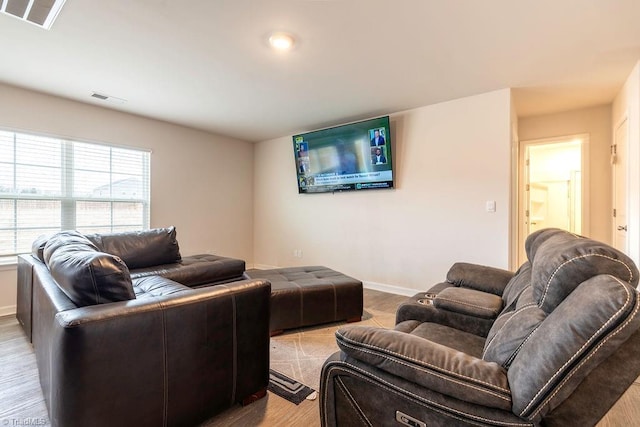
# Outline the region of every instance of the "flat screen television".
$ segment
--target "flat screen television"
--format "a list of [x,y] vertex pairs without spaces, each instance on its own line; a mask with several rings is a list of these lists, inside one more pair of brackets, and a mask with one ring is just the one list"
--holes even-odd
[[392,142],[388,116],[377,118],[292,136],[299,193],[316,193],[357,190],[393,188]]

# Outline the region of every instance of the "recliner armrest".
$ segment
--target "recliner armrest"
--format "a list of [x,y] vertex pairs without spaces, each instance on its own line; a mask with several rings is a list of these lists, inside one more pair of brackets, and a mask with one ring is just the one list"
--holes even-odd
[[447,282],[460,287],[465,287],[501,296],[506,286],[514,275],[514,273],[510,271],[488,266],[468,263],[455,263],[450,269],[447,274]]
[[433,303],[436,308],[487,319],[495,319],[503,308],[503,301],[501,297],[494,294],[467,288],[451,287],[443,290],[437,294],[433,300]]
[[511,394],[507,378],[507,371],[497,364],[488,362],[425,339],[398,331],[372,327],[358,326],[346,326],[335,332],[338,345],[345,354],[377,368],[427,388],[463,401],[510,411],[512,405]]

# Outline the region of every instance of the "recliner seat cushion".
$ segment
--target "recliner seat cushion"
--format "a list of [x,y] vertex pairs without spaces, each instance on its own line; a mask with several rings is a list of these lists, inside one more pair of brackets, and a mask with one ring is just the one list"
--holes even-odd
[[79,307],[134,299],[135,295],[127,266],[116,256],[98,251],[94,244],[82,235],[74,231],[65,231],[57,234],[50,238],[43,250],[47,267],[61,290]]
[[130,269],[136,269],[179,262],[181,258],[175,227],[171,226],[167,228],[161,228],[132,232],[96,234],[86,236],[102,251],[120,257]]

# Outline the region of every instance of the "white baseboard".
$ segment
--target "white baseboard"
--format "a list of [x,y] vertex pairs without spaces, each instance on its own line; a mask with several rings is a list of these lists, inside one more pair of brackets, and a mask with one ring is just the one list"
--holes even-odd
[[[412,296],[424,290],[408,288],[400,287],[376,282],[368,281],[363,281],[363,287],[365,288],[379,291],[389,293],[406,296]],[[253,268],[255,269],[264,270],[280,268],[282,267],[276,266],[261,264],[255,264],[251,265],[247,265],[247,269]]]
[[281,267],[268,265],[262,264],[252,264],[254,265],[247,266],[247,269],[251,268],[255,269],[264,270],[280,268]]
[[0,307],[0,317],[12,315],[15,315],[17,310],[17,306],[15,305],[10,305],[12,306],[8,306]]
[[363,287],[369,289],[406,296],[412,296],[422,291],[421,290],[409,288],[400,287],[391,285],[368,281],[363,281]]

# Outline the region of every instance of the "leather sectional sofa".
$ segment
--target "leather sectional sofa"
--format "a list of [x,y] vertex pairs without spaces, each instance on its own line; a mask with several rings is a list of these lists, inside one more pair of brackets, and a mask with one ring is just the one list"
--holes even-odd
[[18,318],[34,346],[41,384],[52,426],[172,425],[195,425],[237,402],[247,403],[264,395],[268,384],[269,352],[270,283],[265,280],[243,280],[244,261],[208,255],[181,258],[175,229],[171,227],[140,232],[84,236],[76,232],[62,232],[34,243],[33,254],[20,256],[18,267]]

